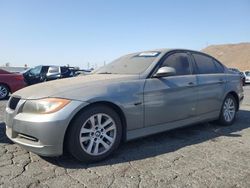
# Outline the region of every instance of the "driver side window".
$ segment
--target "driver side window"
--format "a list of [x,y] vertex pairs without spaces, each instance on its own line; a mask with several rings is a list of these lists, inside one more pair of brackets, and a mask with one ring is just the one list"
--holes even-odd
[[39,75],[41,71],[42,67],[43,66],[38,66],[32,69],[30,69],[30,74],[36,76],[34,75]]
[[176,71],[176,76],[183,75],[187,75],[191,74],[191,69],[187,54],[185,53],[179,53],[181,52],[172,54],[165,59],[161,67],[165,66],[174,68]]

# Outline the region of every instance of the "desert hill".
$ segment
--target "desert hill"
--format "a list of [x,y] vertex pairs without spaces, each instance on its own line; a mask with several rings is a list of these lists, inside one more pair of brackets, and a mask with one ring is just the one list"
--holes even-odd
[[241,43],[237,44],[229,44],[217,45],[213,45],[209,46],[202,50],[204,52],[211,55],[219,60],[228,67],[232,67],[237,68],[243,71],[246,70],[250,70],[250,43]]

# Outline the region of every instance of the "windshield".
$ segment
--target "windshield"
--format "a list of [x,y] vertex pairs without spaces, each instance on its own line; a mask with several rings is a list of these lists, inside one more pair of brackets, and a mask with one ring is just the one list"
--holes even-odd
[[37,66],[35,67],[30,69],[29,72],[31,75],[39,75],[41,71],[42,67],[43,66]]
[[127,55],[115,60],[109,64],[99,69],[95,72],[93,73],[98,74],[138,74],[142,73],[147,69],[160,53],[161,52],[152,51],[154,52],[144,52],[140,53],[132,54]]
[[250,76],[250,71],[247,71],[245,72],[246,76]]

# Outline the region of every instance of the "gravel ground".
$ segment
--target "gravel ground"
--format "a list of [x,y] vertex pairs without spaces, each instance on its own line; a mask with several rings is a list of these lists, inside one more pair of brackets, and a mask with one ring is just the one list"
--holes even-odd
[[76,161],[69,156],[65,156],[57,158],[42,158],[32,153],[27,152],[17,145],[10,142],[5,135],[5,126],[3,122],[3,112],[7,101],[0,101],[0,187],[203,187],[250,187],[250,85],[245,88],[245,99],[238,114],[237,120],[233,126],[225,127],[210,123],[200,124],[189,127],[155,135],[123,144],[109,159],[95,164],[83,164]]

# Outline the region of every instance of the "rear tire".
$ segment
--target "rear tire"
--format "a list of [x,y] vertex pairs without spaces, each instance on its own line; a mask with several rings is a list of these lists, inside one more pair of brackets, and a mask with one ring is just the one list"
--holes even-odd
[[67,136],[67,148],[70,153],[77,159],[84,162],[92,162],[102,160],[107,157],[116,149],[117,149],[120,143],[122,135],[122,126],[120,118],[118,114],[111,108],[107,106],[101,105],[95,105],[83,111],[76,117],[72,123]]
[[10,92],[8,87],[6,85],[2,84],[0,84],[0,100],[5,99],[8,97]]
[[235,120],[237,111],[237,104],[236,100],[234,96],[230,94],[228,94],[223,102],[222,108],[221,111],[219,118],[219,123],[224,126],[228,126],[233,124]]

